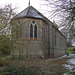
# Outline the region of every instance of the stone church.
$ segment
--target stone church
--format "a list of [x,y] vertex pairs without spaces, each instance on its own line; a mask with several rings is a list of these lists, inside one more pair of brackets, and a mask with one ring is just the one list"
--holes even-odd
[[12,31],[11,29],[12,36],[11,40],[12,38],[13,47],[11,51],[11,53],[12,55],[17,57],[21,56],[25,57],[29,56],[30,57],[58,57],[63,56],[66,52],[66,39],[63,34],[59,31],[56,25],[55,25],[48,19],[33,7],[32,6],[28,6],[27,8],[15,16],[11,21]]

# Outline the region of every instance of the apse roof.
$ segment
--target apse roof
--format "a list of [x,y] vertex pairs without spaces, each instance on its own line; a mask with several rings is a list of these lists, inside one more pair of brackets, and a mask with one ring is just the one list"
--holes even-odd
[[15,16],[15,18],[27,17],[31,17],[36,18],[44,19],[44,18],[39,11],[37,11],[34,7],[30,6],[28,7],[24,10]]

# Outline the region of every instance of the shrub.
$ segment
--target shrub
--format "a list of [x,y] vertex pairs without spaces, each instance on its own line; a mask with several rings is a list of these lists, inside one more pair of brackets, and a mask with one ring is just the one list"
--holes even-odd
[[65,51],[70,54],[74,53],[74,51],[75,47],[67,47],[69,48]]
[[2,55],[6,55],[10,53],[10,49],[12,45],[11,44],[11,39],[10,41],[9,37],[7,37],[4,35],[0,35],[0,54]]
[[31,66],[33,67],[8,67],[4,68],[1,72],[0,70],[0,74],[5,75],[50,75],[48,73],[44,72],[38,67],[37,67]]

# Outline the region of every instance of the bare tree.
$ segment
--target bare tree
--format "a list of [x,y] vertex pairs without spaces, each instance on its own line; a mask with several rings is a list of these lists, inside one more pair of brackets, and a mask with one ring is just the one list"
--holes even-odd
[[[48,6],[48,8],[51,8],[51,10],[47,10],[49,14],[50,13],[52,14],[48,17],[53,18],[56,16],[60,18],[62,18],[62,24],[59,25],[59,27],[65,26],[64,25],[64,24],[67,20],[67,24],[68,22],[70,26],[71,24],[69,23],[73,23],[71,22],[75,21],[75,4],[74,6],[75,2],[75,1],[69,0],[44,0],[42,1],[47,1],[46,4],[42,4]],[[66,27],[68,26],[66,25],[65,25]]]
[[12,43],[10,39],[11,29],[11,27],[10,23],[11,19],[15,14],[15,12],[14,12],[16,8],[12,8],[12,5],[10,4],[6,5],[4,7],[0,7],[0,54],[9,54],[12,46]]
[[10,4],[6,5],[5,6],[0,8],[0,35],[6,35],[10,34],[10,30],[11,28],[10,23],[11,19],[16,13],[13,11],[17,8],[12,8],[12,5]]
[[52,14],[48,17],[53,18],[58,17],[56,19],[60,18],[59,19],[58,23],[59,22],[61,21],[61,22],[59,26],[59,28],[62,28],[68,31],[67,35],[69,32],[69,41],[72,42],[72,37],[75,36],[75,0],[44,0],[42,1],[46,1],[44,5],[49,6],[47,7],[52,9],[51,10],[47,10],[49,14],[50,13]]

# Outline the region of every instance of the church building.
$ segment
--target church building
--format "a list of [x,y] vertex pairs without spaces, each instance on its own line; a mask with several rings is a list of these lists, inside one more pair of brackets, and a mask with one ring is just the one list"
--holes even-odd
[[63,34],[59,31],[57,26],[48,19],[33,7],[32,6],[28,6],[27,8],[18,14],[11,20],[11,24],[12,28],[11,29],[12,36],[11,40],[12,38],[13,47],[11,51],[11,54],[14,56],[19,57],[23,56],[24,57],[58,57],[63,56],[66,52],[66,39]]

